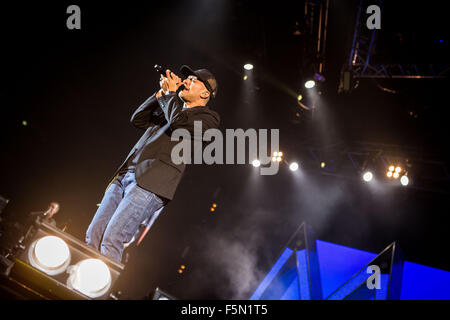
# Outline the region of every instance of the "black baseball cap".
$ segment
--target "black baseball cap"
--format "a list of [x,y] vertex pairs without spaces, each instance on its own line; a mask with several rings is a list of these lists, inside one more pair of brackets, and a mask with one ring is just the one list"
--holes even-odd
[[214,76],[209,70],[205,69],[200,69],[195,71],[190,68],[189,66],[185,65],[183,65],[180,69],[180,71],[184,77],[187,77],[191,75],[197,76],[198,80],[202,81],[207,89],[211,94],[211,98],[215,98],[217,94],[217,82]]

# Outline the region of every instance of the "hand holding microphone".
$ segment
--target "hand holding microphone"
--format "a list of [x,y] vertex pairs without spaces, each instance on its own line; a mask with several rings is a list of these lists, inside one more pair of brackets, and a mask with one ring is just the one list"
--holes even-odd
[[160,97],[163,93],[166,94],[170,91],[176,92],[183,84],[182,79],[180,78],[168,69],[165,71],[165,75],[164,75],[162,67],[158,65],[155,65],[155,70],[160,73],[161,77],[160,80],[160,84],[161,90],[157,93],[157,97]]

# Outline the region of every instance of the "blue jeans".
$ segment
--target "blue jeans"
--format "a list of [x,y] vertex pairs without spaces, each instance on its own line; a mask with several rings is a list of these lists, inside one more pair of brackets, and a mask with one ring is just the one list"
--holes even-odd
[[164,205],[163,200],[155,194],[142,188],[137,185],[134,172],[128,172],[118,176],[107,189],[99,207],[86,233],[86,243],[97,250],[100,248],[101,253],[114,259],[121,262],[124,248],[124,244],[130,242],[138,230],[140,224],[152,217],[155,213],[159,214],[160,210]]

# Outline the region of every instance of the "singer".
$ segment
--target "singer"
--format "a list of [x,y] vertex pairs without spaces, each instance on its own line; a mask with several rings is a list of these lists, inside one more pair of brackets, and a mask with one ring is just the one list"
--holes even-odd
[[170,139],[171,132],[179,127],[189,130],[194,138],[194,121],[202,121],[202,129],[218,128],[220,121],[220,116],[207,105],[210,100],[215,98],[217,93],[217,81],[211,72],[206,69],[202,69],[194,71],[188,66],[183,66],[180,70],[184,81],[168,69],[165,76],[161,75],[160,84],[161,89],[148,98],[134,113],[131,118],[131,123],[136,127],[145,131],[114,175],[93,218],[86,232],[86,243],[98,250],[103,254],[121,262],[124,248],[133,240],[141,224],[149,221],[153,223],[161,211],[173,197],[185,169],[185,164],[175,165],[171,159],[171,148],[179,142]]

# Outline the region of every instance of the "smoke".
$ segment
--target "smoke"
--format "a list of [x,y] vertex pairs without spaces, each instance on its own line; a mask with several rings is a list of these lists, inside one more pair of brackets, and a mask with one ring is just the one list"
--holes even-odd
[[337,181],[330,180],[326,181],[317,181],[308,176],[302,175],[296,179],[293,188],[296,192],[297,196],[292,201],[292,207],[295,208],[296,213],[293,217],[294,219],[300,215],[306,223],[313,225],[317,232],[318,230],[327,224],[334,215],[338,214],[341,206],[352,202],[352,193],[347,189],[345,185]]
[[219,270],[227,280],[227,283],[220,283],[220,290],[225,293],[227,299],[248,299],[253,292],[264,277],[268,270],[261,270],[261,249],[268,245],[265,232],[271,221],[271,213],[261,208],[251,210],[251,214],[246,213],[241,220],[234,224],[237,225],[232,232],[221,234],[211,232],[207,236],[204,256],[212,268],[207,268],[210,270]]
[[[324,234],[332,238],[338,235],[340,240],[346,242],[346,238],[362,240],[367,234],[370,228],[369,222],[363,213],[355,215],[354,204],[361,202],[359,195],[355,194],[353,188],[345,182],[332,179],[322,179],[316,180],[309,176],[302,176],[295,179],[294,185],[286,186],[288,191],[281,197],[264,196],[263,186],[259,185],[259,189],[251,188],[253,195],[258,193],[259,207],[254,208],[255,202],[251,201],[250,192],[244,196],[248,200],[246,208],[240,208],[241,214],[232,217],[240,216],[239,220],[227,221],[219,221],[220,229],[225,225],[232,226],[232,230],[211,230],[202,238],[203,244],[202,260],[206,261],[209,266],[207,273],[202,273],[199,278],[206,279],[204,277],[226,279],[217,284],[221,296],[227,299],[248,299],[262,281],[290,237],[302,222],[310,224],[317,235]],[[342,223],[343,215],[346,222]]]

